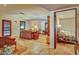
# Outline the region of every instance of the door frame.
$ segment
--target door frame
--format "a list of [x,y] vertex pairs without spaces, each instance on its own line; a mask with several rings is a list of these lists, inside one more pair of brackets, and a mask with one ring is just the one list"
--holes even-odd
[[56,27],[56,16],[57,18],[56,13],[61,12],[72,10],[75,10],[75,40],[77,44],[77,8],[70,8],[72,9],[67,9],[54,12],[54,48],[56,49],[57,40]]

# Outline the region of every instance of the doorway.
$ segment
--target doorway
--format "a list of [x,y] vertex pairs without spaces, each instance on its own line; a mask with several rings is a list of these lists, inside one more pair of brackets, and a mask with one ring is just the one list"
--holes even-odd
[[73,9],[68,9],[54,12],[54,36],[55,40],[54,45],[55,50],[57,47],[57,43],[61,43],[70,44],[75,44],[77,41],[77,9],[75,8],[71,8]]

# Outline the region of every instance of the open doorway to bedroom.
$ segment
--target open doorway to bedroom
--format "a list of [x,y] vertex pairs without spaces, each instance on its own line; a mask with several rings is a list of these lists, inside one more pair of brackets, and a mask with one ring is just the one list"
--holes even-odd
[[75,8],[72,9],[63,10],[59,11],[56,11],[54,17],[55,15],[55,22],[54,20],[55,26],[54,24],[54,29],[55,37],[54,35],[55,41],[55,47],[57,50],[59,46],[60,47],[64,49],[65,50],[71,51],[71,55],[72,53],[75,54],[75,49],[74,51],[75,44],[77,41],[77,9]]

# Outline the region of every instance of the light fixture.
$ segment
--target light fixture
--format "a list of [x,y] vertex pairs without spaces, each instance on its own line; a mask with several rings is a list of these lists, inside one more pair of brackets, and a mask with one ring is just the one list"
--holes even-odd
[[61,27],[61,25],[58,26]]
[[33,27],[32,30],[34,30]]
[[33,27],[37,29],[38,28],[36,25]]

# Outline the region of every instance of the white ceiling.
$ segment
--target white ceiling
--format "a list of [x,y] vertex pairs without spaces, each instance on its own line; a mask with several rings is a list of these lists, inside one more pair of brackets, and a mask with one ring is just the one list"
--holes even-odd
[[54,10],[64,8],[76,6],[77,6],[79,5],[70,4],[72,5],[66,4],[68,5],[62,4],[64,5],[59,4],[61,5],[55,4],[40,4],[42,5],[38,4],[39,5],[35,4],[37,5],[31,4],[32,5],[24,4],[17,4],[13,5],[14,4],[10,5],[6,5],[8,6],[0,5],[0,15],[4,15],[6,19],[7,16],[7,18],[11,18],[16,19],[14,18],[19,19],[47,19],[47,17],[49,14],[49,10]]
[[55,10],[66,8],[77,6],[79,6],[79,4],[37,4],[37,5],[42,7],[50,11]]
[[48,14],[49,16],[49,11],[39,6],[31,5],[26,5],[22,4],[24,5],[11,5],[3,6],[5,5],[0,5],[0,14],[4,16],[4,17],[10,19],[8,18],[17,19],[47,19]]

